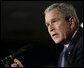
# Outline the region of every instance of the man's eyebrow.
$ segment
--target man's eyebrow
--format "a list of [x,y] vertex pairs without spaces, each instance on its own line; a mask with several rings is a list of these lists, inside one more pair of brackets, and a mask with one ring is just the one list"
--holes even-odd
[[48,23],[58,19],[54,18],[52,19],[51,20],[47,22],[45,20],[45,24],[49,24]]
[[54,18],[52,19],[50,20],[52,21],[56,20],[58,19]]
[[47,24],[46,20],[44,24],[47,25]]

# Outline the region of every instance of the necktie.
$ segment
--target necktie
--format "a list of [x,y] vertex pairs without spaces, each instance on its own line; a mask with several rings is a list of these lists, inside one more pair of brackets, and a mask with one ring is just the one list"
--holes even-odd
[[61,67],[64,67],[65,59],[64,58],[67,47],[65,46],[64,46],[62,58],[61,65]]

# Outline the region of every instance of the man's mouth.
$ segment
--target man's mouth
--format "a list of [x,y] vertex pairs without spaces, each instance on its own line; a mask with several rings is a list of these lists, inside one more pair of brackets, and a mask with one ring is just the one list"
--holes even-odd
[[56,34],[52,34],[52,38],[55,39],[59,38],[58,34],[59,35],[58,33],[54,33]]
[[59,35],[56,33],[51,36],[53,37]]
[[55,36],[57,34],[54,34],[51,36]]

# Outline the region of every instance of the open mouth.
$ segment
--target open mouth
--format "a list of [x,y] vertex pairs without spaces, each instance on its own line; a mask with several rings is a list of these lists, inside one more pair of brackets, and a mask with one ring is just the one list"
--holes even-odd
[[55,36],[57,34],[54,34],[51,36]]
[[51,36],[53,37],[59,35],[56,33]]

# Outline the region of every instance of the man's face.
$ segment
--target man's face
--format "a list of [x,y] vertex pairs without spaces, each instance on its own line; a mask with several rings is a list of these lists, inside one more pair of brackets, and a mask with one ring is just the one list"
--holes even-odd
[[69,38],[69,36],[71,32],[71,27],[70,22],[66,21],[61,15],[59,11],[56,9],[54,9],[46,13],[45,18],[45,23],[48,29],[48,31],[51,37],[54,41],[56,44],[61,43],[65,43]]

